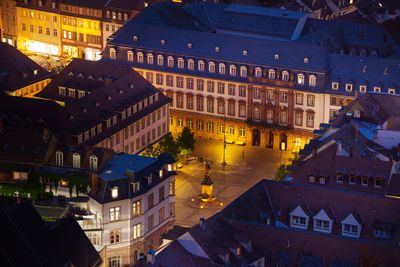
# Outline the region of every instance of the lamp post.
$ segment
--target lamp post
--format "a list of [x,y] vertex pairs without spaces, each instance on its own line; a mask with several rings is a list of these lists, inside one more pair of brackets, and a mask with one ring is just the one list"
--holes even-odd
[[226,134],[225,123],[226,119],[225,110],[225,98],[223,101],[223,116],[224,114],[223,120],[224,118],[223,123],[223,133],[224,137],[223,144],[224,148],[223,146],[223,159],[222,166],[225,167],[226,165],[225,157],[226,147]]
[[286,143],[285,142],[281,142],[281,149],[280,147],[281,151],[280,165],[282,165],[282,162],[283,150],[285,150],[286,146]]

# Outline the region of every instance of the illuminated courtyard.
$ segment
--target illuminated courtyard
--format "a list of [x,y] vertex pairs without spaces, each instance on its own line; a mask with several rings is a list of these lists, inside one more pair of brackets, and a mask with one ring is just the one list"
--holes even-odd
[[[222,167],[223,151],[223,142],[218,140],[200,139],[196,139],[194,156],[202,157],[211,162],[211,178],[214,183],[214,195],[218,202],[223,204],[218,207],[214,205],[210,207],[206,204],[199,206],[194,203],[201,192],[201,188],[200,184],[204,177],[205,170],[203,164],[197,161],[193,161],[179,170],[176,179],[176,224],[180,225],[189,226],[198,223],[200,217],[209,218],[262,179],[273,179],[275,173],[281,162],[281,152],[259,147],[247,146],[242,146],[231,144],[226,144],[226,166]],[[289,152],[282,152],[282,162],[286,161],[293,155]]]

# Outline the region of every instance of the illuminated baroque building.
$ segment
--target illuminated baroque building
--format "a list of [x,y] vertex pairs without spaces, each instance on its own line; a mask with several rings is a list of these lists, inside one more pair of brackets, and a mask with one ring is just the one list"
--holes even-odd
[[2,33],[2,42],[6,42],[10,44],[11,45],[16,46],[17,44],[17,22],[16,5],[16,1],[14,0],[1,0],[0,2],[1,18],[0,20],[2,25],[1,26],[3,32]]
[[9,95],[30,97],[42,90],[50,82],[53,75],[45,70],[36,63],[23,54],[14,47],[6,43],[0,43],[0,90]]
[[18,43],[17,45],[18,49],[25,53],[40,53],[57,56],[61,55],[61,42],[60,35],[61,27],[59,7],[59,1],[43,0],[19,0],[17,6],[17,16],[18,38]]
[[64,124],[66,134],[71,137],[74,144],[84,144],[98,147],[111,148],[117,153],[122,152],[134,154],[144,150],[148,145],[156,142],[169,132],[169,104],[171,100],[160,92],[131,68],[114,64],[74,59],[61,73],[57,75],[47,87],[36,96],[41,98],[52,99],[64,107],[65,120]]
[[396,60],[389,58],[394,41],[378,26],[316,20],[308,17],[306,13],[246,6],[198,2],[181,7],[171,2],[164,2],[150,6],[110,37],[103,53],[103,61],[111,61],[131,66],[172,99],[170,125],[172,134],[178,134],[185,125],[191,128],[197,137],[223,139],[224,133],[228,142],[243,143],[276,149],[299,150],[312,136],[313,129],[318,129],[321,123],[327,123],[340,108],[353,100],[354,96],[371,90],[389,93],[398,93],[395,81],[399,68]]

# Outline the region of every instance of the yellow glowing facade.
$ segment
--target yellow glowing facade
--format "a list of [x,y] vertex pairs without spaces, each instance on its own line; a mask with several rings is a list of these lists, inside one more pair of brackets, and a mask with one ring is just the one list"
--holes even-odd
[[41,91],[41,90],[51,82],[51,80],[52,79],[48,78],[30,84],[13,91],[5,91],[5,93],[6,93],[13,96],[30,97],[34,97],[34,95]]
[[19,50],[25,53],[39,53],[57,56],[61,55],[60,21],[60,14],[53,12],[33,9],[28,7],[17,6],[18,43]]
[[101,58],[100,54],[102,50],[102,10],[90,8],[60,4],[61,16],[61,31],[62,53],[63,57],[68,58],[82,58],[90,60],[97,60]]

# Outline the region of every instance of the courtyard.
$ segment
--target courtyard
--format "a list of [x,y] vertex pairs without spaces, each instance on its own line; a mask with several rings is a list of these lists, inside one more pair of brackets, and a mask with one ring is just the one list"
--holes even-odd
[[262,179],[273,179],[275,173],[281,162],[287,162],[289,158],[293,157],[292,153],[288,151],[283,152],[261,147],[251,146],[241,146],[234,144],[226,144],[225,160],[227,164],[224,168],[222,164],[223,158],[223,141],[213,140],[202,138],[196,139],[194,155],[200,158],[204,158],[210,163],[211,169],[211,178],[214,183],[214,195],[218,201],[223,203],[216,206],[202,205],[202,208],[193,204],[196,202],[201,191],[201,182],[204,178],[205,170],[204,164],[195,160],[185,165],[179,169],[176,178],[176,225],[191,226],[199,222],[200,217],[208,218],[221,210],[233,200],[246,191]]

